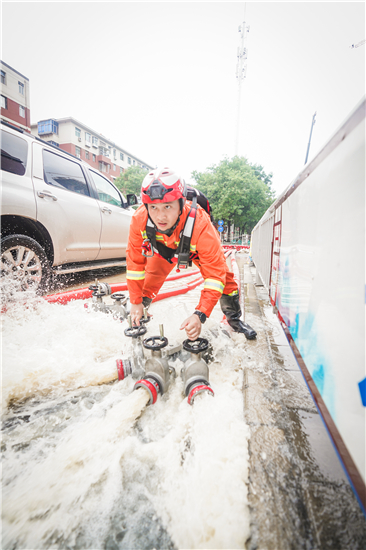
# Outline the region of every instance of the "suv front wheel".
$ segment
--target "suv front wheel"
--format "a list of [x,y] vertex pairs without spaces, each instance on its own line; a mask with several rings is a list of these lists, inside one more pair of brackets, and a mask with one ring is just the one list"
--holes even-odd
[[10,294],[10,295],[19,290],[28,290],[39,291],[44,290],[49,286],[52,275],[48,260],[44,251],[37,241],[30,237],[20,234],[16,234],[5,237],[1,241],[1,282],[2,290],[5,295]]

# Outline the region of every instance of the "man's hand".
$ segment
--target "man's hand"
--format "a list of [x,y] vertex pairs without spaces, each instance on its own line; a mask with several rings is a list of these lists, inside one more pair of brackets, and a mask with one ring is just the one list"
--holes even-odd
[[185,329],[188,337],[188,339],[193,341],[197,339],[199,336],[201,332],[201,322],[197,314],[193,314],[185,320],[182,324],[180,328],[180,330]]
[[130,312],[132,324],[132,326],[139,326],[140,324],[140,320],[143,315],[143,308],[144,310],[143,303],[139,304],[131,304]]

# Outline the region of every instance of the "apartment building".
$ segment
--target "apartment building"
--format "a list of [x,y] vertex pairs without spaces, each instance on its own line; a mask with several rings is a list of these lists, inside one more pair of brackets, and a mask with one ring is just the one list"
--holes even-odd
[[112,141],[74,118],[68,117],[69,118],[43,120],[31,125],[32,134],[80,158],[98,170],[111,181],[115,179],[128,168],[132,166],[138,166],[149,171],[153,167],[134,155],[117,145]]
[[30,113],[29,79],[7,64],[0,60],[1,78],[1,109],[0,114],[2,120],[30,133],[31,132]]

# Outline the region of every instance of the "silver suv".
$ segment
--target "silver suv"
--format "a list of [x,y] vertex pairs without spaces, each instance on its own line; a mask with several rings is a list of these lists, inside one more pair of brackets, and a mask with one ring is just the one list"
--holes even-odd
[[1,169],[2,189],[1,212],[1,278],[23,290],[32,289],[42,291],[48,288],[54,273],[66,273],[121,265],[125,265],[126,250],[130,223],[134,210],[131,206],[137,202],[135,195],[128,195],[127,200],[111,182],[87,164],[70,154],[6,123],[1,124]]

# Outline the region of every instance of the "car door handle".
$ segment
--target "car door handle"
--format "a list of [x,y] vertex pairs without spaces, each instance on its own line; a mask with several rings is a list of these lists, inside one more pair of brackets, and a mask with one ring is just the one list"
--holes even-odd
[[56,196],[47,191],[38,191],[37,194],[40,198],[44,198],[46,197],[51,198],[55,201],[57,201],[58,200]]
[[112,213],[112,210],[106,207],[103,207],[102,210],[102,212],[110,214]]

